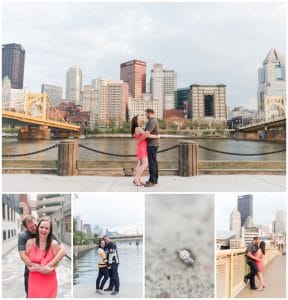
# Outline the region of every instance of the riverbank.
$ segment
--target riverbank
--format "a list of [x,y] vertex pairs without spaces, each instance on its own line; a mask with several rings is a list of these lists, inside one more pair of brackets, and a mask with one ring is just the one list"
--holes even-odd
[[39,192],[56,190],[59,192],[147,192],[248,192],[286,192],[286,175],[249,175],[245,174],[241,175],[202,175],[194,177],[161,176],[159,180],[159,184],[153,187],[148,188],[142,187],[136,187],[132,182],[133,178],[123,176],[119,177],[97,176],[64,176],[37,174],[2,174],[2,186],[3,192]]
[[120,298],[142,298],[143,296],[143,288],[141,284],[134,283],[134,284],[131,283],[127,284],[125,283],[121,284],[121,277],[120,279],[120,290],[119,294],[113,296],[112,297],[111,292],[107,292],[103,295],[96,293],[95,285],[74,285],[73,288],[73,297],[76,298],[115,298],[113,297]]

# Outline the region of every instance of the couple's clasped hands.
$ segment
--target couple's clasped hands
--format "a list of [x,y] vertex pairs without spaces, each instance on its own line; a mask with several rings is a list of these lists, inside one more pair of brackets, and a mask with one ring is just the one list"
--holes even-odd
[[55,268],[53,267],[51,267],[47,265],[35,264],[36,263],[32,264],[29,268],[28,266],[29,272],[39,272],[43,274],[48,274],[52,272]]

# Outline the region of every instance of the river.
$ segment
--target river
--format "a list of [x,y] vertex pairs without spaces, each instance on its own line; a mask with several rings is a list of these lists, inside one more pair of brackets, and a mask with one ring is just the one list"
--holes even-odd
[[[238,153],[264,153],[283,149],[286,145],[268,142],[247,141],[228,139],[192,139],[203,146],[213,149],[227,152]],[[79,143],[101,151],[122,154],[132,154],[136,153],[136,141],[130,138],[104,138],[92,138],[80,139]],[[3,154],[13,154],[33,152],[53,145],[58,143],[62,140],[27,141],[20,141],[15,138],[2,137],[3,148]],[[200,148],[200,160],[250,161],[285,161],[286,157],[286,152],[263,156],[235,156],[207,151]],[[80,148],[79,147],[79,160],[120,160],[124,158],[103,155]],[[49,151],[29,156],[25,156],[25,160],[57,160],[57,148]],[[184,139],[181,138],[161,138],[159,151],[177,144]],[[158,160],[178,160],[178,150],[175,149],[170,151],[159,154]],[[23,157],[14,157],[10,159],[23,159]],[[123,159],[127,160],[136,160],[132,157]]]
[[[118,253],[120,262],[119,267],[119,276],[121,285],[126,285],[133,284],[137,283],[142,285],[143,281],[143,245],[142,240],[137,248],[135,241],[131,241],[131,244],[127,242],[117,242]],[[96,280],[98,272],[98,258],[97,249],[93,249],[83,256],[74,260],[73,285],[81,285],[86,284],[91,285],[95,285]]]

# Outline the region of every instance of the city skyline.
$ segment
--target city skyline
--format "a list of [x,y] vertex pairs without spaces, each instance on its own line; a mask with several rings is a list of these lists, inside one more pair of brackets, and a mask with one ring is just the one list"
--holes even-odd
[[[65,89],[65,79],[67,70],[74,66],[81,68],[83,75],[83,84],[90,84],[91,80],[101,76],[114,80],[120,79],[120,63],[134,59],[147,61],[147,78],[149,80],[153,63],[161,63],[168,69],[173,69],[177,74],[179,88],[188,87],[192,83],[205,84],[227,83],[227,104],[231,106],[243,105],[249,108],[257,108],[257,72],[268,52],[272,48],[277,48],[283,55],[285,51],[285,3],[241,3],[125,3],[27,3],[20,5],[13,3],[3,3],[3,43],[20,43],[26,51],[24,86],[35,92],[40,92],[42,83],[60,85]],[[253,30],[249,27],[253,21]],[[165,9],[165,14],[158,13]],[[43,14],[48,17],[42,18]]]
[[[90,224],[93,230],[95,225],[100,226],[105,232],[106,228],[110,231],[116,231],[123,234],[133,227],[141,225],[138,230],[143,233],[144,213],[144,197],[143,195],[135,197],[134,195],[126,193],[109,194],[105,193],[80,193],[72,196],[73,200],[73,215],[74,217],[79,215],[83,221],[83,224]],[[96,194],[97,199],[94,198]],[[77,195],[77,198],[74,196]]]
[[236,206],[237,209],[237,196],[251,194],[253,195],[253,218],[254,224],[259,225],[266,225],[271,223],[275,220],[276,216],[276,211],[282,209],[286,209],[286,202],[285,193],[215,193],[215,207],[216,231],[229,231],[230,219],[231,213]]

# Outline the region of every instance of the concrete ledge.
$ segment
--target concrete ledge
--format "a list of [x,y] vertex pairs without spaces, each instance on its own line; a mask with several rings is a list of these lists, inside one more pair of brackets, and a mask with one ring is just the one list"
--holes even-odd
[[57,169],[51,168],[3,168],[2,171],[3,174],[55,174],[53,175],[57,174]]
[[[286,175],[286,161],[199,161],[199,174],[212,174],[216,175],[229,174],[247,174]],[[123,161],[77,161],[78,175],[97,176],[133,176],[136,165],[136,161],[121,160]],[[2,174],[57,174],[57,161],[11,160],[3,160],[3,165]],[[166,176],[179,175],[179,161],[159,161],[159,172],[160,176]],[[144,175],[148,175],[148,170],[145,170]]]

